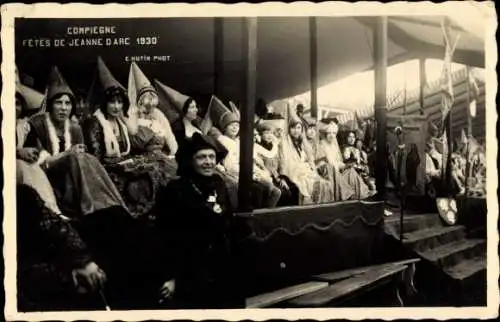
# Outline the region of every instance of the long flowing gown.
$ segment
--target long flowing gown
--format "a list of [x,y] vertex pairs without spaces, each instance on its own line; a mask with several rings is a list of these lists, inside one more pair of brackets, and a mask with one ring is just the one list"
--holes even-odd
[[[256,162],[254,162],[253,169],[253,179],[254,183],[252,188],[253,202],[258,208],[270,208],[275,207],[279,200],[281,193],[279,189],[275,187],[270,173],[263,165],[262,157],[271,153],[258,145],[254,145],[254,160],[261,160],[260,165]],[[229,151],[223,162],[224,167],[229,175],[238,180],[239,176],[240,152],[240,144],[239,139],[232,139],[222,134],[217,137],[217,140]]]
[[[176,166],[174,159],[158,149],[148,150],[148,146],[154,139],[154,133],[146,128],[142,128],[134,135],[130,134],[125,124],[118,120],[119,133],[115,136],[110,130],[106,121],[94,115],[85,125],[84,135],[88,151],[99,159],[123,197],[126,204],[132,215],[137,218],[146,215],[150,215],[156,199],[156,194],[162,186],[166,185],[175,176]],[[119,147],[115,152],[111,147],[110,141]]]
[[49,115],[45,113],[34,117],[30,120],[30,130],[26,138],[25,147],[35,147],[41,151],[41,158],[48,156],[60,156],[46,171],[47,176],[52,186],[61,211],[70,218],[80,218],[86,215],[105,209],[116,207],[126,208],[121,196],[104,168],[95,157],[87,153],[73,153],[69,151],[72,145],[83,144],[83,136],[80,126],[67,120],[65,127],[64,135],[58,137]]
[[285,135],[280,146],[280,174],[287,176],[297,187],[301,196],[300,205],[323,203],[334,201],[334,197],[333,185],[327,180],[319,176],[315,169],[314,161],[313,161],[307,145],[303,140],[298,147],[294,144],[290,135]]
[[320,148],[325,155],[328,163],[332,168],[333,177],[335,182],[336,192],[339,192],[339,200],[356,199],[363,199],[369,197],[369,191],[368,187],[353,167],[346,167],[337,140],[334,139],[330,144],[325,140],[320,141]]

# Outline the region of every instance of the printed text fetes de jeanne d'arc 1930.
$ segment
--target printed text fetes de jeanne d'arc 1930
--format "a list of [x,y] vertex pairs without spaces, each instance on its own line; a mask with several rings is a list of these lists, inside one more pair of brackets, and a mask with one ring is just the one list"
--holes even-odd
[[42,47],[97,47],[118,46],[122,47],[133,46],[155,46],[159,44],[159,36],[143,36],[139,35],[131,37],[129,36],[117,36],[117,31],[116,26],[87,26],[83,27],[77,26],[71,26],[66,28],[66,33],[64,37],[57,38],[41,37],[33,37],[22,40],[22,46],[25,47],[35,48]]

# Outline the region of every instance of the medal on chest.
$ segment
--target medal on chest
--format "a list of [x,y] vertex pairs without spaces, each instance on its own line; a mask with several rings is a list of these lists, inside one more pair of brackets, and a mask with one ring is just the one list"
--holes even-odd
[[[222,213],[222,209],[221,205],[217,202],[217,196],[218,196],[216,191],[213,191],[208,197],[206,201],[209,207],[210,208],[211,208],[213,212],[217,214],[221,214]],[[198,194],[203,195],[201,191],[195,186],[197,185],[192,184],[193,187]]]

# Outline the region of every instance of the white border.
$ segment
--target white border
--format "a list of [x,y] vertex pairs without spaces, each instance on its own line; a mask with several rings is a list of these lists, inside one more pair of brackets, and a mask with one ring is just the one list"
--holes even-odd
[[[487,307],[481,308],[380,308],[360,309],[356,308],[314,309],[263,309],[198,311],[126,311],[92,312],[18,313],[16,309],[16,235],[15,200],[14,189],[4,189],[3,194],[5,207],[3,229],[5,240],[4,250],[6,303],[5,308],[6,320],[40,321],[48,319],[55,320],[97,320],[104,321],[115,320],[134,321],[146,319],[190,319],[194,320],[215,319],[232,320],[251,319],[259,321],[270,319],[294,319],[304,318],[321,320],[339,318],[345,318],[354,320],[379,318],[389,320],[400,318],[422,319],[429,318],[441,320],[451,318],[477,318],[484,319],[498,316],[499,293],[498,288],[499,265],[497,250],[498,240],[497,224],[498,216],[496,155],[497,157],[496,124],[497,117],[495,101],[497,86],[497,80],[495,70],[497,59],[497,47],[495,36],[497,21],[493,2],[449,2],[444,3],[418,2],[417,3],[397,2],[383,4],[376,2],[366,2],[350,3],[340,2],[318,3],[298,2],[291,4],[272,2],[257,4],[240,3],[227,5],[214,3],[194,4],[145,4],[123,5],[114,4],[94,5],[79,3],[68,4],[42,3],[33,5],[19,4],[9,4],[1,6],[2,20],[2,30],[1,35],[3,58],[1,67],[3,84],[14,84],[14,17],[35,18],[50,18],[160,17],[171,16],[204,17],[216,16],[239,17],[243,12],[247,16],[314,16],[393,15],[415,14],[428,15],[451,15],[471,19],[474,15],[487,25],[486,46],[486,125],[487,154],[488,214],[488,280]],[[13,151],[15,144],[15,137],[11,134],[15,132],[14,110],[5,107],[2,131],[4,151]],[[3,161],[5,187],[15,187],[15,154],[5,153]],[[7,86],[2,88],[1,107],[13,106],[14,86]]]

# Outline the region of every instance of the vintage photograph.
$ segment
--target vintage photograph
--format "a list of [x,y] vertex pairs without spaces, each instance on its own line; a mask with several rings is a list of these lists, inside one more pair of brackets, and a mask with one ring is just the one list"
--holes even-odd
[[15,147],[4,144],[5,155],[15,153],[15,164],[3,171],[17,174],[12,184],[15,226],[4,223],[4,230],[15,230],[15,238],[5,245],[14,250],[16,312],[236,309],[487,307],[487,194],[497,195],[487,188],[487,143],[496,144],[495,137],[487,137],[487,114],[495,105],[486,107],[488,22],[496,13],[488,2],[473,5],[470,14],[449,10],[444,14],[407,14],[295,15],[213,16],[153,16],[109,16],[13,17],[13,43],[2,36],[2,46],[11,45],[14,61],[2,63],[2,75],[9,73],[10,94],[2,93],[3,123],[10,122]]

